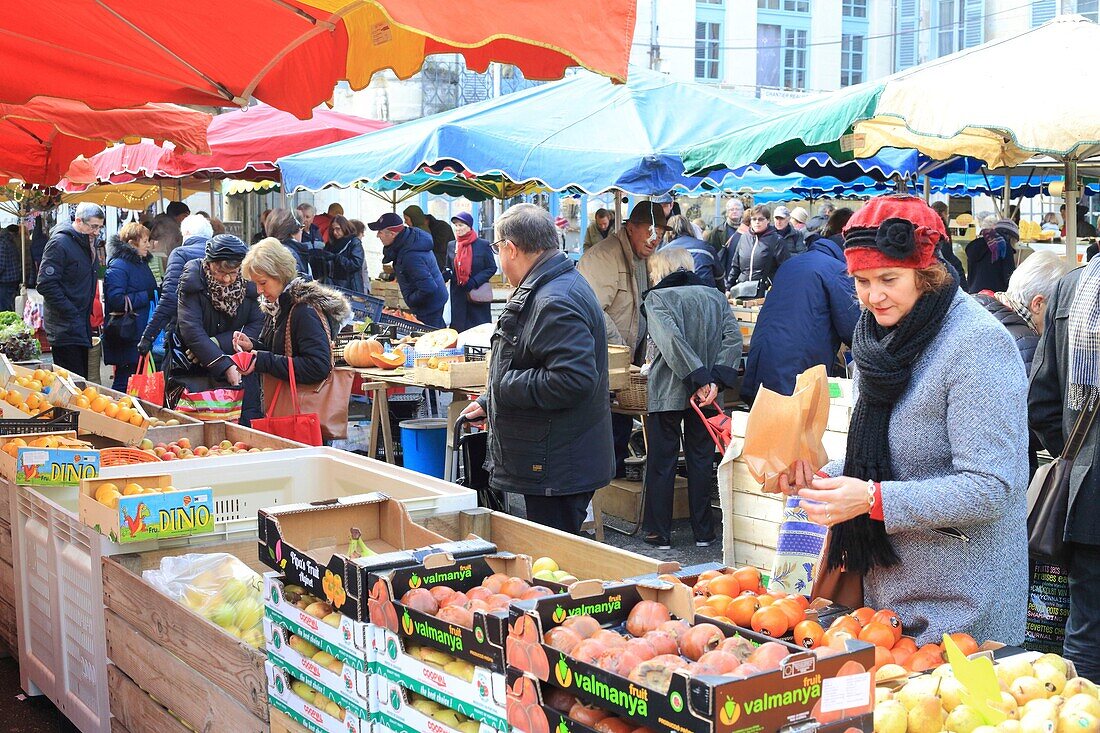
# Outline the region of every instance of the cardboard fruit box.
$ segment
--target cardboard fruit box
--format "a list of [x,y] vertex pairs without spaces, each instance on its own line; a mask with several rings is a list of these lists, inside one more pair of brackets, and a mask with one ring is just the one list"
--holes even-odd
[[445,538],[414,523],[402,503],[378,492],[309,503],[285,505],[260,510],[258,519],[259,555],[261,562],[286,575],[288,581],[331,603],[337,611],[359,621],[367,620],[367,576],[370,571],[420,563],[426,554],[439,551],[434,545],[449,548],[457,555],[482,553],[496,549],[484,542],[447,543]]
[[458,659],[501,673],[505,670],[504,640],[508,618],[508,611],[474,611],[472,629],[450,623],[405,605],[401,600],[408,591],[418,588],[430,589],[437,586],[445,586],[455,591],[466,592],[480,585],[484,579],[498,572],[531,582],[531,561],[528,556],[505,553],[456,559],[450,554],[437,553],[425,557],[422,564],[371,573],[368,605],[371,624],[385,628],[397,635],[405,645],[429,646],[440,650]]
[[128,483],[136,483],[145,488],[167,489],[173,485],[171,475],[158,473],[121,479],[86,479],[80,482],[79,509],[79,520],[118,544],[212,533],[214,528],[213,491],[210,487],[120,496],[117,507],[109,507],[96,500],[96,492],[104,484],[111,483],[116,485],[121,493]]
[[98,477],[100,467],[100,452],[77,440],[64,440],[56,447],[20,447],[17,452],[15,482],[21,485],[52,486],[76,486],[83,480]]
[[29,444],[47,436],[53,436],[66,441],[66,447],[74,448],[89,446],[86,442],[77,440],[75,431],[60,430],[46,433],[29,433],[6,435],[0,438],[0,476],[12,483],[16,482],[18,463],[18,450],[13,451],[14,455],[4,448],[12,441],[19,439],[24,443]]
[[[264,665],[268,680],[268,697],[271,707],[287,715],[297,723],[313,733],[372,733],[372,724],[370,720],[361,718],[352,712],[341,707],[334,709],[328,701],[318,700],[314,697],[316,691],[302,680],[289,674],[280,667],[267,660]],[[303,694],[308,694],[313,700],[304,699]]]
[[599,584],[585,581],[571,587],[569,594],[513,603],[507,643],[509,665],[553,686],[567,691],[579,700],[659,733],[728,733],[752,730],[779,730],[798,723],[830,724],[872,711],[874,680],[869,670],[874,666],[874,646],[849,640],[847,650],[820,657],[813,652],[739,627],[709,620],[728,638],[738,635],[757,645],[772,641],[791,651],[777,666],[743,678],[720,676],[690,676],[679,670],[672,673],[670,686],[665,694],[568,655],[542,642],[545,633],[571,616],[590,615],[608,629],[622,626],[635,605],[644,600],[655,600],[667,606],[673,618],[694,619],[690,589],[677,583]]
[[[350,712],[363,719],[370,719],[371,713],[370,679],[367,672],[356,670],[329,653],[310,643],[269,618],[264,618],[265,645],[270,663],[281,668],[289,675],[303,681]],[[306,656],[303,651],[307,653],[314,650],[313,656]],[[327,663],[323,655],[329,656]]]
[[338,659],[346,666],[360,672],[370,672],[374,657],[373,632],[367,625],[342,614],[337,614],[338,618],[326,620],[311,614],[290,602],[286,595],[286,580],[276,572],[266,572],[264,576],[264,607],[265,617]]
[[468,729],[470,733],[492,733],[507,730],[504,728],[496,728],[483,722],[460,723],[458,718],[446,706],[432,714],[410,700],[409,692],[398,684],[381,678],[376,681],[377,706],[376,725],[394,733],[462,733]]
[[400,636],[382,627],[372,627],[375,631],[377,665],[376,670],[379,675],[407,689],[496,729],[505,730],[505,687],[503,674],[455,658],[448,653],[429,646],[407,646]]

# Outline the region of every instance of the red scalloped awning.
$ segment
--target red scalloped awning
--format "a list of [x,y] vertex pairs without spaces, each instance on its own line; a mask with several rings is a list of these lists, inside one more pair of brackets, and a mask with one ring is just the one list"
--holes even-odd
[[79,99],[98,109],[133,106],[151,101],[220,106],[246,103],[253,97],[303,118],[331,96],[335,83],[346,79],[355,89],[366,87],[373,73],[388,67],[403,79],[419,71],[427,54],[462,53],[471,69],[482,70],[492,61],[516,65],[529,79],[559,79],[569,67],[580,66],[619,81],[625,80],[636,15],[636,0],[280,0],[98,0],[7,0],[0,22],[0,66],[6,74],[0,101],[22,103],[37,95]]

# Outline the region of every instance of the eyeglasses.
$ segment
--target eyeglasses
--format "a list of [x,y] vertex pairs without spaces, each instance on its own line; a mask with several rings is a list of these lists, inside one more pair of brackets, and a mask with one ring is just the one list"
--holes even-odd
[[765,217],[759,216],[754,216],[749,220],[754,221],[761,221],[766,222],[769,220]]
[[499,255],[501,246],[509,240],[505,239],[502,239],[490,243],[490,247],[493,253]]
[[89,227],[93,231],[99,231],[103,229],[104,225],[103,223],[98,224],[94,224],[84,221],[85,225]]

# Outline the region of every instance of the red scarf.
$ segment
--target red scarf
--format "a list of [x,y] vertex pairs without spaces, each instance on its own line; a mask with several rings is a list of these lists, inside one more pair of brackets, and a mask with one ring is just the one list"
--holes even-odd
[[472,246],[473,242],[477,239],[477,234],[472,228],[464,235],[456,238],[456,251],[454,263],[455,274],[459,285],[465,285],[469,279],[472,273],[472,261],[473,257]]

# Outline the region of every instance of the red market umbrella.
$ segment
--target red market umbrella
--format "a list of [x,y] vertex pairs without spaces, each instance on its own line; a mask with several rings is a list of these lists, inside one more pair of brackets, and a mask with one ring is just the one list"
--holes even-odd
[[390,67],[402,79],[416,74],[429,54],[460,53],[472,69],[483,71],[491,61],[516,65],[529,79],[560,79],[568,67],[581,66],[621,82],[625,80],[638,0],[464,0],[455,3],[426,0],[195,0],[182,4],[175,0],[7,0],[0,24],[0,67],[6,71],[0,101],[24,102],[38,94],[82,100],[97,108],[125,107],[152,101],[218,106],[245,105],[253,97],[302,117],[330,97],[335,83],[346,79],[355,90],[366,87],[373,73]]
[[278,179],[279,173],[273,162],[280,157],[336,142],[390,126],[388,122],[366,119],[333,111],[323,107],[314,110],[311,119],[301,120],[289,113],[264,105],[214,116],[207,133],[210,152],[204,155],[145,142],[112,147],[86,160],[75,160],[65,177],[72,184],[105,183],[126,183],[141,179],[208,178]]
[[207,150],[207,127],[211,119],[209,115],[173,105],[152,104],[130,109],[97,111],[78,101],[38,97],[23,105],[0,104],[0,179],[18,179],[28,184],[55,185],[75,157],[98,153],[109,143],[146,137],[162,141],[170,141],[181,149],[200,152]]

